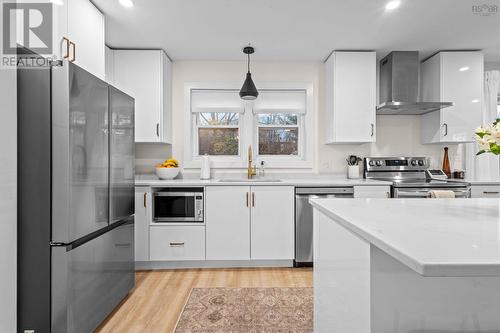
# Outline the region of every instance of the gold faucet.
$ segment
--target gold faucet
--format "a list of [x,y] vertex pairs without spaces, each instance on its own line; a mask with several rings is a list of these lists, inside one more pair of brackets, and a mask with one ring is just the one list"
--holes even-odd
[[252,168],[252,150],[251,146],[249,146],[248,151],[248,162],[247,173],[247,177],[248,179],[252,179],[252,176],[256,175],[256,166],[253,166]]

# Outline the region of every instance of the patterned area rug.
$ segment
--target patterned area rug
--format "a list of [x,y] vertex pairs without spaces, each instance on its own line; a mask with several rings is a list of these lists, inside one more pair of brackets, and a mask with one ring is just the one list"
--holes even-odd
[[304,333],[313,333],[313,293],[312,288],[193,288],[188,300],[177,324],[175,333]]

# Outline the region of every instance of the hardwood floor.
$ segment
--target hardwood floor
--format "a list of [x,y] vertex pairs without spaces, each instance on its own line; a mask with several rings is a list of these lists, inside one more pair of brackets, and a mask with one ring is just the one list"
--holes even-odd
[[136,273],[136,285],[134,289],[115,311],[104,321],[96,331],[100,333],[109,332],[153,333],[172,332],[192,288],[197,287],[312,287],[312,269],[308,268],[242,268],[240,269],[189,269],[175,270],[141,271]]

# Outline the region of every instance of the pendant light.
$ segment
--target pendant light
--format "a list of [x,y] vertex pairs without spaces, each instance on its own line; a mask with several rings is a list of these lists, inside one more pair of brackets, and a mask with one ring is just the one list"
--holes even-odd
[[259,94],[255,85],[251,77],[250,68],[250,54],[254,54],[254,48],[250,46],[248,46],[243,49],[243,53],[247,54],[247,63],[248,71],[246,75],[246,78],[241,89],[239,93],[239,96],[244,100],[255,100],[258,96]]

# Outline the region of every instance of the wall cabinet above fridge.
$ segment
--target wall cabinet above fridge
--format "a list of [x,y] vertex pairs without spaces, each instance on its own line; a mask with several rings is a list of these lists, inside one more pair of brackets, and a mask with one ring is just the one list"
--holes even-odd
[[61,0],[54,3],[54,11],[55,15],[54,24],[54,53],[58,59],[67,60],[74,63],[99,78],[104,80],[105,76],[105,24],[104,15],[88,0]]
[[376,141],[376,52],[354,52],[334,51],[325,63],[325,143],[329,144],[340,143],[367,143]]
[[[172,63],[163,50],[123,50],[113,49],[112,54],[112,71],[108,70],[107,81],[112,81],[114,85],[135,98],[135,142],[160,143],[172,143]],[[114,77],[109,78],[110,74]]]
[[474,141],[474,131],[482,122],[482,115],[484,62],[483,54],[478,51],[448,51],[440,52],[423,62],[421,66],[422,85],[421,90],[423,100],[452,102],[453,106],[422,115],[421,122],[421,140],[422,144],[437,143],[451,143],[470,142]]

